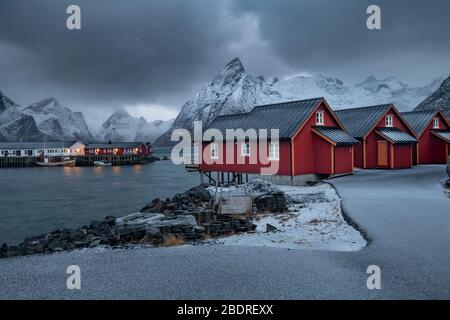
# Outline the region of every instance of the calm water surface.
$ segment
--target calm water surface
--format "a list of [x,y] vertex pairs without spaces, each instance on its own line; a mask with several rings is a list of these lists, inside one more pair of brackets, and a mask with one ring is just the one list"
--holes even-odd
[[121,216],[136,212],[155,197],[172,197],[175,193],[183,192],[199,183],[199,178],[198,174],[186,172],[183,166],[176,166],[170,160],[156,162],[144,165],[107,167],[41,168],[0,168],[0,243],[5,242],[12,244],[22,241],[25,237],[44,233],[55,229],[67,227],[72,228],[89,224],[91,220],[102,219],[108,215]]

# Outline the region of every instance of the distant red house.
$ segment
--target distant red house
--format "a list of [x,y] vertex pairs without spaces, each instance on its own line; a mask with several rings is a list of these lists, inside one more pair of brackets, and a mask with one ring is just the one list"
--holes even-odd
[[449,155],[450,133],[450,125],[445,116],[440,111],[430,110],[423,111],[402,112],[402,115],[414,130],[419,142],[413,150],[413,158],[414,164],[442,164],[446,163]]
[[[204,172],[218,172],[260,174],[262,169],[275,166],[279,169],[274,175],[288,177],[293,177],[311,174],[324,175],[328,176],[332,175],[352,173],[353,169],[353,146],[359,142],[346,133],[344,128],[324,98],[305,100],[258,106],[247,113],[221,116],[217,117],[208,128],[217,129],[225,135],[227,129],[257,130],[262,129],[279,129],[279,141],[274,141],[269,134],[268,138],[249,139],[242,141],[227,141],[227,147],[218,140],[203,142],[202,155],[200,170]],[[263,142],[269,144],[267,149],[262,149]],[[233,159],[229,154],[232,150],[234,154]],[[266,150],[266,154],[261,151]],[[254,161],[250,161],[252,156]]]
[[354,162],[356,167],[363,168],[382,168],[391,169],[410,168],[413,164],[413,150],[417,141],[413,130],[400,114],[393,104],[373,106],[351,109],[340,110],[336,111],[336,115],[344,125],[350,135],[362,143],[355,147]]
[[93,156],[98,155],[110,155],[115,156],[128,155],[149,156],[152,152],[151,144],[139,142],[110,142],[108,143],[90,143],[86,145],[85,150],[85,155],[89,155]]

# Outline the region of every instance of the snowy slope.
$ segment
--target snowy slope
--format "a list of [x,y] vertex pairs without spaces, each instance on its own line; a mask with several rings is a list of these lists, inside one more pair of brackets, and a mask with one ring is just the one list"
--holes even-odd
[[93,137],[87,126],[84,116],[79,112],[72,112],[70,109],[59,104],[55,98],[47,98],[22,109],[25,114],[33,117],[39,129],[39,130],[57,140],[80,140],[88,142],[93,140]]
[[445,81],[443,81],[440,87],[429,97],[418,105],[414,110],[435,110],[442,109],[450,120],[450,76]]
[[165,145],[170,143],[170,133],[175,128],[184,128],[191,129],[193,120],[202,120],[206,126],[218,115],[249,111],[256,105],[277,102],[318,97],[325,97],[334,109],[350,108],[392,102],[402,111],[410,110],[436,90],[443,78],[437,79],[425,87],[415,87],[407,85],[393,77],[381,79],[371,76],[364,81],[354,86],[344,84],[341,80],[321,75],[307,76],[301,76],[283,80],[275,78],[266,79],[261,76],[248,75],[239,59],[235,58],[209,83],[204,86],[195,96],[185,103],[174,123],[173,127],[158,140],[156,144]]
[[0,141],[41,141],[50,138],[39,130],[33,117],[23,113],[20,106],[7,97],[0,91]]
[[131,116],[126,110],[123,109],[116,112],[108,118],[106,122],[102,126],[96,138],[101,141],[144,141],[153,143],[158,137],[172,126],[174,120],[148,122],[142,117],[139,118]]
[[147,141],[153,143],[164,133],[172,127],[174,119],[166,121],[158,120],[151,122],[147,122],[143,125],[139,127],[136,134],[135,141]]
[[18,105],[10,99],[4,94],[0,90],[0,114],[4,112],[7,109],[11,107],[18,107]]
[[[295,249],[329,250],[338,251],[359,251],[368,244],[361,234],[346,222],[342,213],[341,201],[334,188],[327,184],[320,184],[312,187],[286,186],[274,186],[262,181],[266,186],[284,192],[288,201],[288,212],[282,213],[271,213],[257,214],[252,222],[257,226],[255,233],[246,233],[208,240],[209,243],[228,245],[273,247]],[[223,196],[244,195],[252,188],[251,183],[242,186],[223,188]],[[267,223],[277,228],[276,232],[267,232]],[[214,194],[214,189],[209,191]]]

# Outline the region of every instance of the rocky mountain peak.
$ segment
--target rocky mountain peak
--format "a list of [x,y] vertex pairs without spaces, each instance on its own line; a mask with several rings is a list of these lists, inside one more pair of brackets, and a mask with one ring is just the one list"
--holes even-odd
[[91,141],[93,137],[87,126],[83,115],[79,112],[72,112],[72,110],[62,105],[53,97],[49,97],[41,100],[26,107],[21,111],[25,114],[33,117],[40,131],[46,134],[56,140],[74,140]]
[[46,99],[44,99],[40,102],[48,104],[59,105],[59,104],[55,97],[50,97]]
[[18,106],[17,104],[7,97],[4,93],[0,91],[0,113],[4,112],[7,109],[12,106]]
[[25,108],[26,110],[34,112],[41,112],[45,110],[46,112],[50,112],[50,110],[55,108],[56,107],[62,107],[54,97],[49,97],[51,98],[46,98],[32,104]]
[[236,57],[233,59],[227,64],[226,65],[222,72],[222,73],[226,72],[227,73],[232,72],[241,73],[245,73],[245,69],[243,65],[238,57]]
[[169,129],[173,122],[174,121],[161,121],[157,127],[154,122],[150,123],[143,117],[135,117],[129,114],[126,110],[122,108],[114,112],[103,124],[96,138],[101,141],[143,141],[152,143],[162,134]]
[[127,110],[123,108],[117,110],[109,117],[112,118],[126,118],[131,117]]
[[445,80],[444,80],[442,84],[441,83],[441,88],[444,89],[450,89],[450,76]]
[[246,74],[243,66],[239,58],[235,58],[229,62],[224,68],[214,79],[212,83],[213,85],[222,87],[232,85],[239,81]]
[[450,77],[447,77],[442,83],[438,89],[430,96],[418,105],[414,110],[442,110],[450,120]]
[[409,86],[400,81],[394,76],[389,76],[382,79],[376,77],[371,75],[364,81],[356,85],[358,87],[369,91],[373,93],[376,93],[382,90],[386,90],[390,91],[401,90],[408,88]]
[[365,81],[363,81],[363,83],[367,83],[376,82],[380,81],[373,75],[371,75],[367,77]]
[[299,76],[280,80],[272,78],[266,80],[262,77],[247,74],[240,60],[236,58],[229,62],[221,72],[216,76],[212,82],[207,83],[190,99],[184,104],[171,129],[158,139],[157,144],[162,145],[170,145],[170,134],[173,129],[180,128],[191,130],[193,121],[200,120],[206,125],[219,115],[249,111],[257,105],[322,96],[336,109],[348,108],[392,102],[402,111],[409,110],[431,94],[437,86],[430,85],[422,87],[416,87],[405,84],[392,76],[381,79],[371,75],[362,82],[356,85],[347,85],[337,78],[321,75]]

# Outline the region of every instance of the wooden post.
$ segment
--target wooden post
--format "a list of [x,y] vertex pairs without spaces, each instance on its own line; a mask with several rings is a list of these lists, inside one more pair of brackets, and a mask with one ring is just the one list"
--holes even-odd
[[394,164],[395,159],[394,161],[394,146],[391,142],[391,167],[393,170],[395,165]]
[[362,147],[363,155],[363,169],[367,168],[366,167],[366,141],[364,137],[363,139]]

